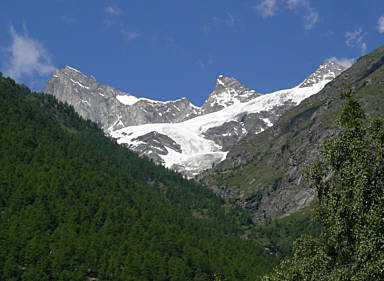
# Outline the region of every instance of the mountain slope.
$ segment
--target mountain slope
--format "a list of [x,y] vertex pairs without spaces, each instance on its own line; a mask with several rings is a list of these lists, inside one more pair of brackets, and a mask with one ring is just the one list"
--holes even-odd
[[306,99],[298,106],[287,111],[275,125],[262,133],[246,139],[231,149],[225,161],[220,164],[212,171],[206,173],[204,181],[214,190],[223,197],[232,198],[240,205],[251,212],[256,220],[262,220],[266,217],[277,217],[291,213],[309,204],[314,199],[314,191],[306,185],[303,176],[303,169],[305,165],[313,161],[324,141],[337,134],[338,128],[335,121],[341,106],[342,98],[341,93],[345,87],[350,86],[354,95],[362,104],[367,113],[371,115],[383,115],[384,109],[384,47],[381,47],[371,53],[359,59],[354,65],[328,84],[317,94]]
[[276,122],[283,112],[299,103],[305,98],[318,92],[327,83],[343,71],[343,67],[331,61],[327,61],[297,87],[265,95],[261,95],[241,85],[237,80],[221,75],[216,81],[216,87],[201,108],[194,107],[185,99],[172,102],[158,102],[132,96],[115,90],[107,86],[101,86],[95,82],[94,78],[85,76],[79,72],[69,67],[56,71],[42,92],[54,94],[59,100],[70,103],[84,118],[88,118],[98,123],[106,133],[117,139],[119,143],[126,146],[142,155],[146,155],[155,161],[182,173],[188,177],[192,177],[224,160],[228,150],[246,136],[257,134],[269,127]]
[[229,280],[253,280],[270,269],[277,259],[259,246],[255,241],[239,239],[240,227],[249,223],[249,218],[239,210],[229,208],[208,190],[194,182],[185,180],[179,175],[138,156],[105,137],[103,132],[93,123],[82,119],[67,105],[60,103],[52,96],[32,93],[25,87],[16,84],[13,80],[4,78],[0,75],[0,269],[0,280],[83,280],[95,278],[100,280],[212,280],[217,277]]
[[[261,132],[275,123],[283,112],[299,103],[306,98],[320,91],[327,83],[345,69],[333,62],[327,62],[316,70],[310,77],[294,88],[263,95],[257,95],[253,92],[237,86],[231,90],[237,94],[230,100],[229,89],[223,90],[224,81],[233,86],[234,81],[221,76],[218,80],[216,90],[211,94],[202,110],[211,105],[217,106],[223,104],[222,109],[178,123],[147,124],[138,126],[132,126],[111,132],[111,136],[117,139],[118,143],[123,144],[143,155],[147,155],[168,167],[178,171],[189,177],[196,175],[225,159],[228,150],[246,136],[250,136]],[[241,95],[244,99],[233,101]]]

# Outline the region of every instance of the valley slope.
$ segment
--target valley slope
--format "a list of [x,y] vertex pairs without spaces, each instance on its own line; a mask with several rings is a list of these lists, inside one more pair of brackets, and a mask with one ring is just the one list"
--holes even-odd
[[272,255],[253,239],[239,239],[251,222],[249,215],[239,208],[230,206],[207,189],[193,181],[188,181],[178,174],[137,155],[105,136],[95,123],[80,118],[73,108],[56,100],[53,96],[30,92],[25,86],[16,84],[12,79],[4,77],[0,75],[0,280],[213,280],[217,278],[228,280],[253,280],[270,269],[280,258],[276,255]]
[[384,109],[384,47],[381,47],[358,60],[354,65],[328,84],[317,94],[306,99],[296,107],[287,111],[274,126],[257,135],[243,139],[240,143],[232,148],[224,161],[211,170],[202,175],[204,181],[210,188],[223,197],[236,202],[251,213],[256,221],[261,221],[268,217],[278,217],[285,216],[309,205],[314,200],[314,190],[305,183],[304,176],[305,166],[310,163],[316,158],[321,147],[327,139],[336,135],[339,129],[336,122],[343,100],[342,92],[349,87],[354,95],[361,103],[368,114],[372,116],[383,115]]

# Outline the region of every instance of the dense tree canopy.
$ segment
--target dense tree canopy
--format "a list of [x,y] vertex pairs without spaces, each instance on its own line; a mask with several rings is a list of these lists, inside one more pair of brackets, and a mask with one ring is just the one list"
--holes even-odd
[[278,259],[269,253],[252,239],[246,240],[239,238],[243,228],[250,224],[250,216],[240,209],[226,206],[225,202],[197,183],[183,179],[180,175],[139,157],[106,137],[92,122],[81,119],[70,106],[61,103],[51,96],[31,92],[25,87],[0,76],[0,280],[87,280],[87,277],[102,280],[211,280],[218,278],[225,280],[252,280],[271,269]]
[[309,171],[309,179],[316,189],[318,197],[317,216],[322,225],[322,235],[318,238],[307,236],[301,238],[296,241],[294,247],[294,256],[281,264],[274,274],[264,279],[269,280],[384,280],[384,125],[383,120],[377,119],[367,120],[358,102],[352,98],[351,94],[347,92],[345,106],[342,111],[339,123],[342,128],[341,133],[335,138],[328,141],[323,150],[321,159],[312,165]]

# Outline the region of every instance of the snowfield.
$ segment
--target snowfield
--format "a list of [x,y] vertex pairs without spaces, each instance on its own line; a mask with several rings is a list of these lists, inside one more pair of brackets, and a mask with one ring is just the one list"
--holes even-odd
[[[199,116],[183,122],[177,123],[165,123],[149,124],[126,127],[122,129],[110,132],[111,136],[117,140],[119,144],[127,144],[127,147],[134,148],[141,143],[134,140],[151,132],[156,132],[168,136],[181,146],[182,153],[178,152],[167,146],[168,155],[160,155],[166,167],[170,168],[174,168],[179,165],[184,167],[185,170],[192,172],[192,175],[198,174],[203,170],[211,168],[216,163],[223,161],[227,155],[227,151],[222,151],[221,147],[211,140],[205,138],[204,134],[208,129],[220,126],[229,121],[240,121],[244,114],[257,113],[270,110],[289,101],[298,104],[303,100],[320,91],[330,80],[324,80],[309,87],[300,88],[301,84],[297,87],[262,95],[247,102],[234,104],[219,111]],[[269,127],[273,125],[271,121],[267,119],[265,121]]]

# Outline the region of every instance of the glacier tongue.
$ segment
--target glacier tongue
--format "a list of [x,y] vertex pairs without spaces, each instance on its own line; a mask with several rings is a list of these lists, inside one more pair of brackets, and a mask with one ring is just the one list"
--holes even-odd
[[142,155],[146,155],[155,161],[179,172],[190,178],[209,168],[225,159],[228,151],[244,137],[259,133],[273,125],[286,110],[298,104],[306,98],[318,92],[330,81],[346,69],[334,62],[327,61],[312,74],[296,87],[263,95],[242,85],[236,79],[220,75],[216,81],[215,89],[211,93],[201,108],[194,106],[185,98],[174,101],[156,101],[143,98],[138,98],[130,94],[119,91],[107,85],[99,85],[92,76],[87,77],[79,71],[68,66],[61,70],[57,69],[42,91],[55,96],[60,100],[73,106],[80,115],[97,123],[107,134],[116,139],[118,143],[128,147]]
[[[139,150],[139,146],[135,142],[136,139],[151,132],[156,132],[161,135],[164,135],[170,138],[180,146],[181,151],[177,151],[170,147],[166,147],[167,154],[159,154],[161,163],[167,167],[181,172],[188,177],[192,177],[220,162],[225,159],[227,153],[222,146],[207,136],[207,132],[211,129],[215,128],[219,128],[225,124],[231,122],[238,124],[242,129],[240,133],[242,137],[248,134],[259,133],[272,125],[274,120],[280,115],[279,110],[283,107],[291,107],[299,103],[306,98],[320,91],[329,81],[324,80],[309,87],[302,88],[298,87],[293,88],[262,95],[243,103],[236,103],[221,110],[196,117],[182,122],[176,123],[147,124],[127,127],[111,132],[111,136],[117,140],[119,144],[124,144],[132,149],[149,156],[153,153],[153,149]],[[264,125],[250,130],[246,128],[244,117],[254,114],[263,114],[267,117],[261,119]],[[223,133],[222,138],[231,137],[231,135]],[[274,118],[267,118],[272,114]]]

